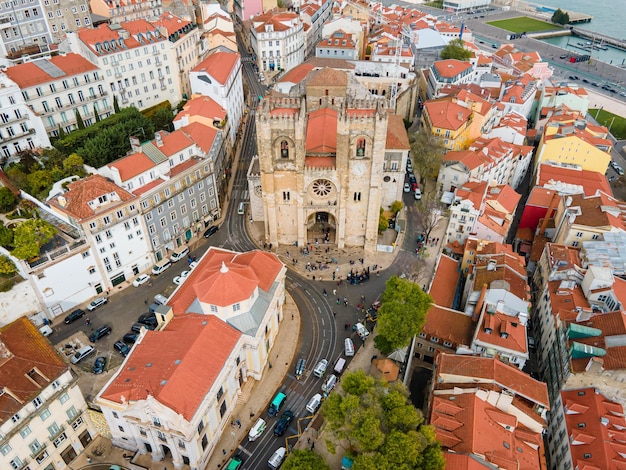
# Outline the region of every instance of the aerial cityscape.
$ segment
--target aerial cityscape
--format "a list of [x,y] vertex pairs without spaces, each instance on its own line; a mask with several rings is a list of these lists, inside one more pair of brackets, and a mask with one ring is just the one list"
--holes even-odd
[[549,0],[547,5],[513,0],[286,0],[8,0],[0,6],[0,470],[384,469],[618,470],[626,468],[626,174],[626,39],[597,5]]

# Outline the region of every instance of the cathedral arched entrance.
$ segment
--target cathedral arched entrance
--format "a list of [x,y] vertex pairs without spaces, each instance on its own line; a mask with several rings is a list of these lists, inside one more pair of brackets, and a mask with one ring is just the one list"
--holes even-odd
[[307,234],[306,239],[308,244],[312,245],[317,244],[336,244],[337,222],[333,214],[320,211],[312,214],[308,217],[306,226],[307,230]]

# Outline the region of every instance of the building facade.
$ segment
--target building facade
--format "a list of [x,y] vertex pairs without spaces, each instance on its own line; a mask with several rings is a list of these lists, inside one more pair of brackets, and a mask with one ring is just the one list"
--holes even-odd
[[0,466],[4,469],[44,469],[49,470],[66,468],[84,449],[97,433],[88,416],[86,403],[78,386],[77,377],[55,349],[30,321],[22,317],[0,329],[0,340],[3,362],[0,368],[3,386],[0,398],[2,413],[0,424]]
[[259,71],[287,71],[300,64],[304,61],[305,45],[305,39],[303,22],[296,13],[271,11],[251,18],[251,28],[250,32],[252,49],[257,58],[257,64]]
[[49,45],[54,42],[49,26],[46,21],[45,10],[41,0],[34,2],[1,2],[0,7],[0,57],[15,60],[24,54],[35,55],[49,51]]

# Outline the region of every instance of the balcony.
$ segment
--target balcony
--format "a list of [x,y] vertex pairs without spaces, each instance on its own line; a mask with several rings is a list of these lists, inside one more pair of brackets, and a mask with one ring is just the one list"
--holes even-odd
[[25,137],[29,135],[35,134],[35,129],[30,128],[25,132],[15,133],[17,134],[7,136],[2,138],[1,143],[8,143]]
[[64,425],[60,425],[56,433],[53,435],[52,433],[49,437],[50,442],[54,442],[65,430],[65,426]]
[[44,116],[47,115],[52,114],[56,112],[56,108],[52,107],[48,107],[50,108],[44,108],[44,110],[39,114]]

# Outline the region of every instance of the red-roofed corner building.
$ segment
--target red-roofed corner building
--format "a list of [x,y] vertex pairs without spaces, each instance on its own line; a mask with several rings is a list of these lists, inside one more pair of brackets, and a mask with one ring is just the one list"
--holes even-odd
[[2,140],[0,144],[0,159],[4,162],[12,162],[11,158],[16,156],[20,152],[27,149],[31,150],[50,147],[50,140],[46,131],[43,119],[28,106],[18,85],[14,82],[4,73],[0,71],[0,113],[2,117],[0,125],[0,135]]
[[102,91],[108,98],[111,104],[115,95],[120,107],[134,106],[140,110],[154,106],[166,100],[175,106],[182,100],[181,83],[176,50],[165,29],[145,20],[122,22],[118,27],[114,28],[107,24],[102,24],[95,28],[83,28],[74,33],[68,33],[67,42],[70,50],[87,58],[97,65],[105,77],[107,82]]
[[426,92],[428,100],[438,97],[439,91],[444,85],[459,85],[471,83],[475,77],[474,67],[471,62],[466,62],[455,59],[448,59],[444,60],[435,61],[430,68],[427,80],[427,88]]
[[425,102],[422,111],[421,122],[422,126],[433,138],[447,149],[456,151],[467,149],[472,142],[471,137],[471,126],[473,111],[464,106],[458,104],[447,98]]
[[226,119],[228,123],[228,141],[230,146],[234,147],[236,136],[241,124],[244,108],[244,100],[241,57],[238,52],[216,51],[209,55],[192,70],[190,74],[191,88],[194,95],[199,94],[213,100],[226,111]]
[[183,283],[157,312],[165,323],[158,331],[144,331],[118,371],[99,393],[96,399],[109,426],[113,444],[144,454],[150,452],[154,461],[161,461],[166,453],[170,453],[175,468],[205,468],[218,441],[233,418],[232,414],[238,400],[249,393],[254,380],[260,380],[269,361],[283,316],[286,268],[274,254],[260,251],[237,253],[211,247]]
[[344,32],[342,29],[334,32],[327,38],[322,39],[317,45],[315,53],[316,57],[327,58],[339,58],[349,60],[358,60],[360,57],[360,51],[358,47],[358,43],[352,38],[352,34]]
[[113,113],[113,99],[108,94],[104,74],[99,68],[97,64],[78,54],[68,53],[45,59],[41,59],[12,66],[6,69],[5,74],[20,88],[26,104],[42,118],[47,135],[57,136],[61,127],[67,134],[78,128],[75,113],[79,112],[86,126],[95,123],[95,112],[102,120]]
[[[51,211],[75,228],[84,236],[95,258],[87,271],[75,277],[74,283],[83,283],[92,296],[112,288],[126,280],[132,279],[137,273],[149,269],[153,262],[150,247],[146,241],[149,237],[140,212],[139,198],[100,175],[92,175],[69,184],[66,192],[48,201]],[[61,306],[62,311],[70,307]]]
[[214,128],[195,121],[171,133],[160,131],[155,134],[155,139],[134,147],[134,153],[99,168],[99,173],[136,197],[141,216],[148,230],[146,241],[157,262],[168,257],[171,251],[187,243],[194,237],[201,236],[204,226],[219,217],[221,210],[212,161],[217,160],[223,147],[222,135]]
[[304,23],[296,13],[276,9],[265,13],[254,16],[251,20],[250,38],[251,46],[257,58],[257,65],[260,72],[288,71],[300,64],[304,61],[305,44]]
[[[70,357],[63,357],[26,317],[22,317],[0,328],[0,382],[2,386],[0,397],[0,432],[2,436],[0,463],[2,469],[22,469],[69,468],[78,454],[82,453],[98,432],[90,420],[88,408],[78,384],[78,377],[68,364]],[[75,354],[72,348],[70,355]]]
[[346,246],[363,247],[374,252],[377,242],[379,212],[381,207],[388,207],[395,201],[401,199],[405,168],[410,147],[406,130],[400,117],[388,112],[384,98],[372,97],[366,100],[349,100],[351,83],[346,72],[325,68],[311,72],[307,77],[305,95],[297,98],[267,97],[262,100],[256,113],[257,141],[260,161],[253,160],[250,171],[257,170],[255,180],[248,179],[251,198],[259,198],[264,211],[261,219],[265,224],[265,237],[270,244],[303,245],[328,242],[342,248]]
[[[492,358],[445,354],[438,354],[435,363],[435,376],[431,382],[433,386],[429,409],[430,423],[434,428],[438,439],[442,444],[447,462],[452,455],[461,454],[467,455],[479,462],[484,462],[486,468],[531,469],[547,469],[543,441],[547,412],[550,408],[546,385],[534,379],[517,369]],[[475,464],[474,466],[449,466],[446,468],[484,468]]]

